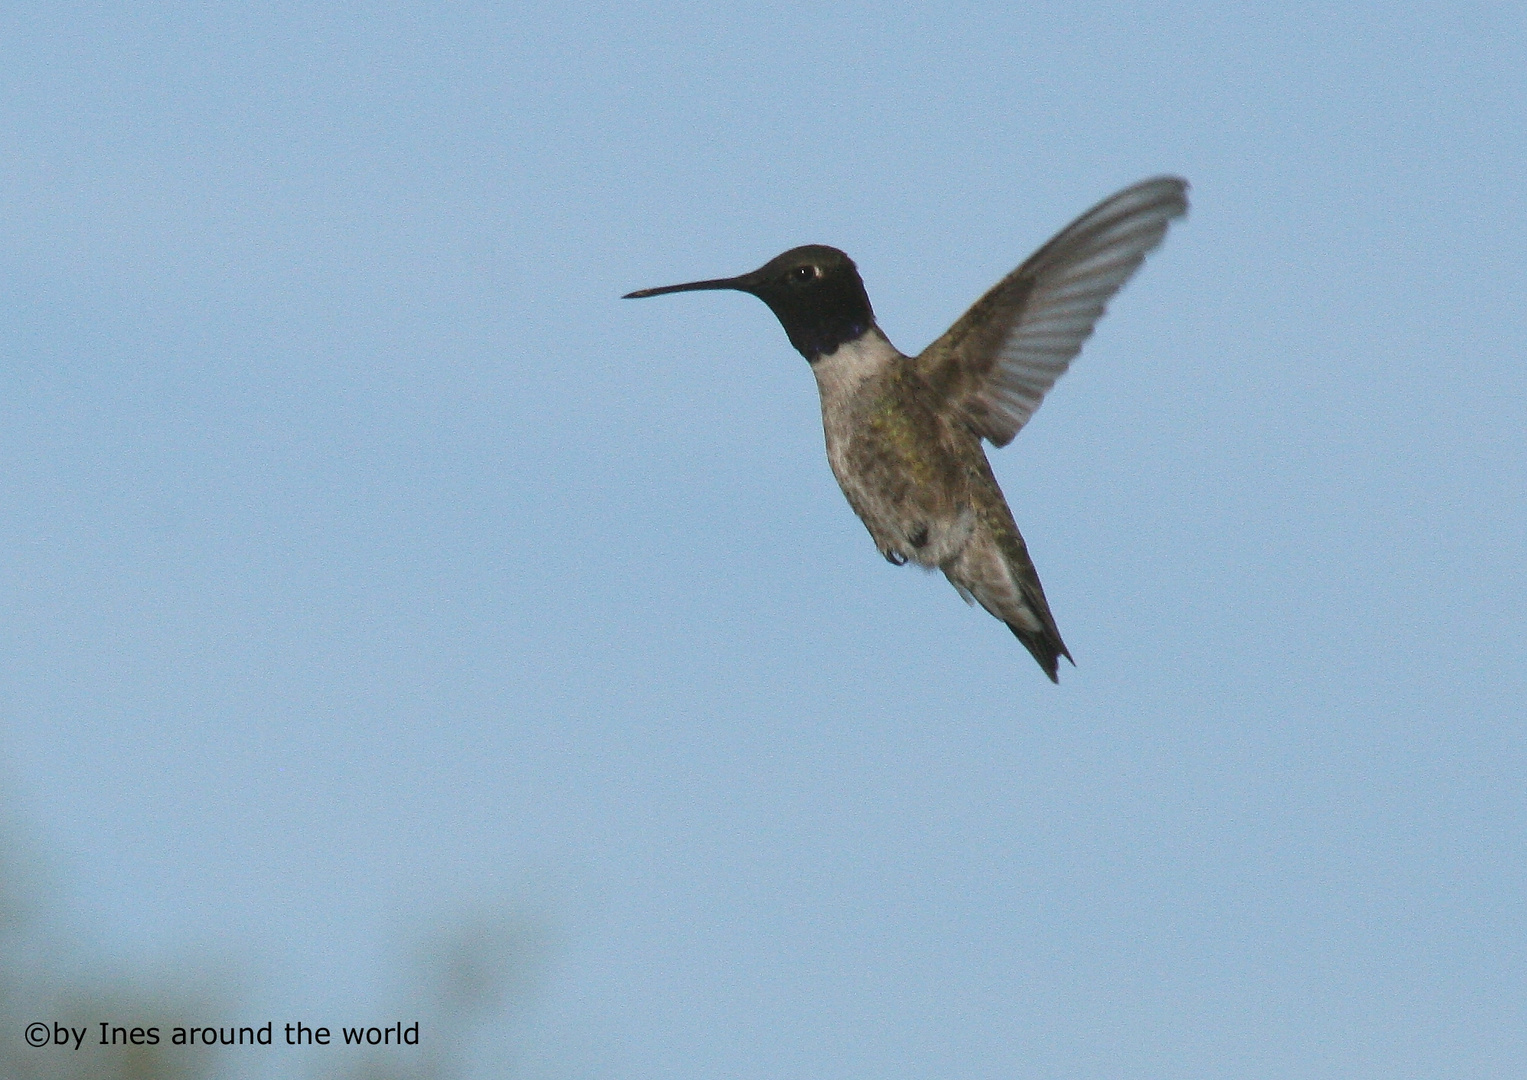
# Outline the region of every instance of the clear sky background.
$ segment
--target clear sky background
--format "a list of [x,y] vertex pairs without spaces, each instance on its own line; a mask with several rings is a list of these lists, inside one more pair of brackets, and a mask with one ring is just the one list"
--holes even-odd
[[[468,4],[77,4],[0,7],[0,728],[4,809],[42,863],[78,949],[109,969],[232,971],[237,1017],[376,1021],[412,934],[477,909],[522,911],[546,939],[526,1011],[486,1035],[476,1075],[638,1078],[1465,1078],[1527,1076],[1527,369],[1527,18],[1520,3],[1154,5]],[[1114,189],[1163,171],[1191,179],[1193,204],[1016,443],[992,457],[1077,662],[1054,688],[1005,629],[933,577],[883,562],[826,467],[814,380],[762,303],[730,293],[620,302],[629,289],[746,271],[796,243],[833,243],[856,258],[888,336],[915,353],[1050,234]],[[251,1076],[304,1075],[309,1056],[240,1057]]]

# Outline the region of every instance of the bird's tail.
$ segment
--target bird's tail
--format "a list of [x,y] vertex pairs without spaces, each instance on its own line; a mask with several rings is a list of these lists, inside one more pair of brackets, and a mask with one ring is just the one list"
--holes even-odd
[[978,534],[952,563],[945,567],[945,574],[966,599],[975,601],[1006,625],[1031,654],[1052,682],[1058,683],[1058,661],[1061,656],[1074,663],[1051,614],[1043,589],[1021,537],[1014,528],[1011,535]]
[[1012,623],[1007,623],[1009,628],[1017,638],[1028,650],[1052,682],[1058,683],[1058,658],[1063,656],[1074,665],[1074,660],[1051,622],[1050,626],[1037,632],[1032,632]]

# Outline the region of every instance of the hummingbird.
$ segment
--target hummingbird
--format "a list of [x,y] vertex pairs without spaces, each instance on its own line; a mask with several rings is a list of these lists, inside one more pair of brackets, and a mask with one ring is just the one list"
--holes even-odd
[[1090,336],[1106,305],[1163,239],[1170,223],[1187,213],[1187,181],[1166,175],[1143,180],[1104,200],[1069,224],[987,292],[939,338],[914,358],[899,351],[879,328],[856,264],[843,251],[825,245],[808,245],[788,250],[748,274],[634,291],[626,299],[700,290],[737,290],[760,298],[778,318],[791,344],[807,359],[818,385],[829,465],[850,504],[885,559],[898,567],[909,562],[942,572],[961,596],[1006,624],[1054,683],[1061,655],[1075,665],[1057,627],[1034,565],[981,444],[1005,447],[1029,419]]

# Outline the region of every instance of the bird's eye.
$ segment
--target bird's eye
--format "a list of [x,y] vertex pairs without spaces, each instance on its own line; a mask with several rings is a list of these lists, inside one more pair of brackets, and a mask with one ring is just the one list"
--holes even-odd
[[820,269],[813,264],[801,265],[791,271],[792,280],[797,283],[805,283],[813,280],[820,276]]

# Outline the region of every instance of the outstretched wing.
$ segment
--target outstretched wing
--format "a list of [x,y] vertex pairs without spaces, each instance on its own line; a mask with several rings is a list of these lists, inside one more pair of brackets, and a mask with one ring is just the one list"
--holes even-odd
[[1035,411],[1092,332],[1107,303],[1162,240],[1171,221],[1187,213],[1187,182],[1177,177],[1159,177],[1140,182],[1108,198],[1078,218],[989,291],[915,361],[919,372],[939,401],[957,401],[970,428],[997,446],[1007,445]]

